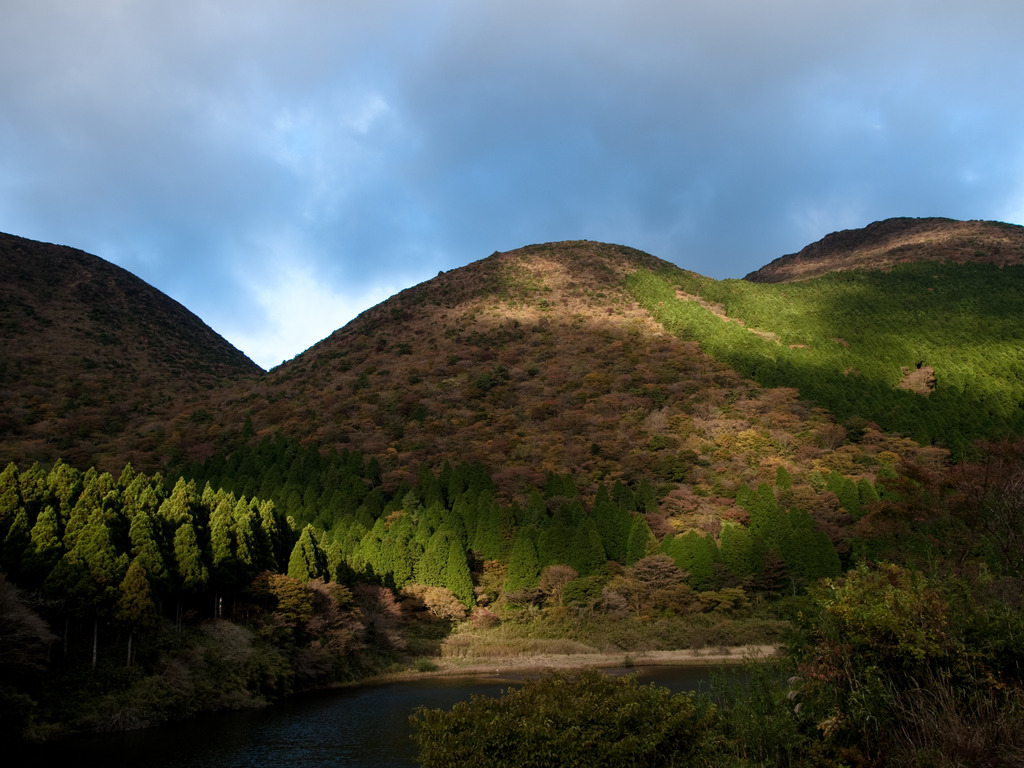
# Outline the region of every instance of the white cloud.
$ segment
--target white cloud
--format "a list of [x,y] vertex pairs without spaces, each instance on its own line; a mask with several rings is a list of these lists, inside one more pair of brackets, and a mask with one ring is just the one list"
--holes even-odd
[[[249,320],[224,336],[266,370],[293,357],[328,336],[363,311],[381,302],[405,286],[387,285],[355,286],[349,291],[343,291],[324,282],[311,266],[292,260],[282,260],[260,274],[258,279],[245,278],[250,300],[255,302],[260,312],[252,314]],[[262,319],[255,324],[255,316]]]

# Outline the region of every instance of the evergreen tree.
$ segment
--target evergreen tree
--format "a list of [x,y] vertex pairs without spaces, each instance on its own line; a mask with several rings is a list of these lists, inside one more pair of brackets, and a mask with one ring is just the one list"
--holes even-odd
[[289,559],[288,576],[306,582],[315,579],[324,579],[328,577],[327,557],[320,543],[318,534],[311,525],[305,525],[293,549]]
[[720,548],[722,563],[730,574],[741,581],[752,577],[755,571],[752,540],[748,529],[734,523],[725,523],[722,527]]
[[260,519],[255,509],[243,498],[238,500],[233,510],[235,547],[234,560],[236,571],[234,581],[239,584],[248,584],[260,572],[267,569],[268,541],[264,541],[265,537],[260,536]]
[[606,560],[604,549],[600,535],[593,521],[588,516],[577,527],[573,538],[569,556],[569,565],[576,570],[580,577],[586,577],[595,573],[605,564]]
[[451,547],[452,540],[458,540],[446,528],[440,528],[430,538],[422,556],[416,564],[414,569],[416,581],[421,584],[429,586],[445,586],[445,570]]
[[25,508],[21,508],[16,513],[0,548],[0,568],[14,581],[20,581],[23,577],[23,557],[31,543],[31,532],[27,514]]
[[637,510],[643,513],[654,513],[658,512],[658,501],[655,492],[648,479],[646,477],[641,480],[635,495]]
[[127,666],[131,666],[133,658],[133,646],[132,641],[134,633],[137,629],[145,629],[155,625],[158,619],[158,612],[152,599],[150,586],[144,567],[134,559],[128,567],[125,575],[118,588],[118,597],[114,607],[114,618],[129,628],[128,639]]
[[631,565],[648,555],[647,551],[654,538],[644,517],[638,514],[634,516],[627,540],[626,549],[626,565]]
[[203,557],[199,544],[195,528],[190,520],[184,520],[176,530],[173,542],[174,557],[178,589],[187,594],[194,594],[206,588],[209,578],[209,571]]
[[635,512],[637,508],[636,504],[636,500],[633,492],[620,481],[617,479],[612,488],[612,500],[623,510],[627,512]]
[[30,532],[30,540],[24,554],[22,562],[27,575],[31,582],[41,584],[46,576],[59,560],[63,553],[60,534],[58,513],[52,505],[47,505],[40,514]]
[[450,540],[447,561],[442,575],[445,587],[451,591],[465,606],[470,607],[475,604],[472,579],[469,568],[465,549],[457,537],[452,536]]
[[547,518],[547,508],[543,497],[537,489],[533,487],[530,491],[527,497],[527,503],[523,518],[523,524],[540,526]]
[[630,514],[611,501],[605,493],[603,499],[599,491],[591,516],[599,532],[607,559],[616,561],[622,564],[626,564],[626,547],[633,520]]
[[880,500],[877,492],[873,484],[865,478],[861,478],[857,484],[859,500],[862,514],[866,508]]
[[223,493],[218,500],[209,518],[211,578],[215,585],[219,587],[230,586],[233,582],[236,568],[235,555],[236,549],[233,518],[235,503],[233,494]]
[[505,593],[514,593],[527,589],[531,589],[537,586],[541,570],[536,547],[537,530],[535,526],[530,525],[522,527],[518,530],[511,549],[505,585]]
[[0,475],[0,535],[6,536],[11,524],[22,505],[19,477],[17,466],[11,461]]
[[472,543],[472,549],[485,560],[507,560],[514,531],[514,521],[510,509],[501,505],[488,493],[482,494],[478,503],[479,513],[476,530]]
[[132,519],[129,534],[132,557],[145,571],[153,587],[158,590],[166,589],[169,585],[170,576],[164,554],[156,535],[154,518],[144,510],[139,510]]
[[559,512],[553,517],[548,519],[546,523],[540,528],[537,542],[538,556],[542,571],[546,566],[568,564],[569,556],[569,530],[565,524],[564,518]]
[[681,536],[667,537],[662,544],[662,551],[673,559],[678,567],[688,574],[688,584],[698,590],[714,589],[715,563],[719,560],[717,547],[714,540],[691,530]]
[[[63,526],[66,522],[77,499],[83,489],[82,474],[77,470],[59,459],[54,464],[47,477],[48,494],[56,498],[57,502],[56,510]],[[148,488],[148,479],[141,475],[140,483]],[[0,481],[0,488],[2,488],[2,481]]]

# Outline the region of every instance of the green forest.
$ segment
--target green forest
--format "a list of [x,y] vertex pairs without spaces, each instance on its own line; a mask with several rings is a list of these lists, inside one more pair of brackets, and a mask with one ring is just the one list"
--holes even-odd
[[1019,346],[1022,267],[921,262],[779,284],[710,280],[630,250],[580,241],[499,254],[399,295],[280,368],[259,376],[244,366],[210,368],[223,348],[166,344],[159,329],[140,334],[133,288],[122,299],[126,319],[99,348],[93,331],[76,336],[77,293],[56,305],[26,294],[56,319],[7,323],[27,330],[2,380],[12,393],[0,418],[7,465],[0,464],[0,732],[13,743],[143,728],[211,712],[263,707],[297,693],[359,682],[500,666],[509,660],[600,657],[624,665],[663,650],[760,661],[717,681],[711,694],[681,694],[585,672],[544,675],[502,695],[412,716],[420,764],[577,765],[819,766],[823,767],[1024,765],[1024,353]]
[[[638,271],[628,281],[634,295],[669,331],[699,341],[704,351],[765,386],[792,386],[826,408],[851,429],[861,429],[867,420],[887,431],[905,435],[923,444],[941,443],[957,458],[971,454],[973,441],[1018,436],[1024,429],[1024,350],[1018,342],[1024,333],[1024,319],[1018,309],[1024,305],[1024,266],[919,262],[897,265],[885,272],[843,271],[808,280],[781,284],[760,284],[742,280],[718,281],[682,270]],[[900,387],[901,379],[926,366],[935,373],[922,392]]]
[[[816,744],[806,755],[872,754],[880,734],[857,718],[907,717],[906,685],[934,680],[965,723],[978,723],[989,707],[997,707],[1004,729],[1019,723],[1024,655],[1021,615],[1021,451],[1011,446],[990,447],[983,463],[961,464],[958,476],[927,473],[908,465],[881,473],[876,482],[816,471],[794,477],[780,466],[773,482],[735,488],[735,514],[714,532],[674,532],[656,512],[665,487],[616,483],[585,497],[571,476],[553,474],[521,500],[500,501],[487,468],[471,463],[429,471],[387,493],[381,484],[379,463],[354,452],[319,451],[279,437],[266,438],[193,466],[175,481],[126,469],[118,477],[57,462],[50,468],[8,466],[0,476],[0,516],[5,636],[2,697],[5,728],[26,737],[44,738],[53,728],[106,729],[150,724],[202,710],[258,705],[289,693],[403,667],[427,670],[445,642],[456,652],[493,643],[585,642],[622,650],[784,641],[789,652],[770,675],[785,675],[785,686],[757,677],[759,690],[734,691],[727,707],[684,697],[662,707],[672,728],[697,729],[705,755],[733,754],[756,735],[761,764],[799,764],[789,743]],[[420,714],[418,731],[426,766],[453,759],[449,748],[480,750],[487,739],[441,739],[454,725]],[[785,696],[800,698],[800,710],[768,722],[778,733],[735,734],[751,707],[785,706]],[[800,507],[813,499],[833,499],[837,532]],[[649,747],[665,760],[677,753],[653,736]],[[587,676],[557,685],[596,686]],[[815,732],[829,717],[837,724],[829,733]]]

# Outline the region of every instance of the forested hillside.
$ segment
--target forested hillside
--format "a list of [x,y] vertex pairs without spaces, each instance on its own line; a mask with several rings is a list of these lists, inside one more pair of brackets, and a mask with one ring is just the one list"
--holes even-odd
[[[848,748],[868,761],[873,738],[847,710],[863,681],[831,674],[839,644],[853,642],[867,665],[878,632],[896,645],[878,682],[899,691],[926,671],[960,681],[951,702],[1019,707],[1024,652],[1015,629],[1022,604],[1022,417],[1024,265],[911,260],[868,272],[857,260],[813,279],[774,284],[706,279],[630,248],[583,241],[538,245],[494,255],[402,292],[274,371],[263,373],[177,305],[91,256],[12,239],[3,241],[16,285],[5,288],[6,469],[0,475],[0,624],[17,642],[0,647],[4,728],[32,739],[71,730],[131,728],[209,709],[258,705],[294,691],[393,670],[430,669],[446,660],[545,652],[599,653],[779,642],[800,620],[801,675],[823,674],[803,691],[815,720],[786,726],[836,759]],[[927,607],[954,639],[937,646],[885,627]],[[863,705],[873,718],[907,717],[907,700],[880,695]],[[893,588],[881,614],[871,613],[865,597],[881,578]],[[878,241],[879,230],[838,239],[860,247]],[[831,717],[842,737],[820,736]]]
[[917,262],[898,265],[886,272],[844,271],[794,283],[766,285],[734,280],[716,281],[679,270],[642,271],[629,278],[634,294],[664,326],[684,339],[698,339],[704,351],[765,386],[788,385],[830,410],[852,435],[859,433],[868,422],[923,443],[945,445],[957,458],[970,451],[974,440],[1019,436],[1024,428],[1024,322],[1018,309],[1024,305],[1024,265],[961,264]]
[[184,307],[121,268],[83,251],[0,234],[0,259],[5,273],[0,287],[0,462],[66,459],[82,467],[99,464],[115,472],[129,460],[156,468],[167,458],[169,420],[190,401],[205,398],[212,388],[258,375],[261,369]]

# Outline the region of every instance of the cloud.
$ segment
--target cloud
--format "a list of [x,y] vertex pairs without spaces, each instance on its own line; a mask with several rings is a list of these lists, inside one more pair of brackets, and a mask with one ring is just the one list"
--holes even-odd
[[238,265],[237,281],[245,293],[251,309],[241,316],[223,318],[224,336],[237,347],[246,351],[250,358],[266,369],[276,366],[325,338],[359,314],[407,286],[401,276],[397,281],[343,286],[325,283],[309,264],[311,259],[302,257],[303,243],[285,238],[268,237],[261,241],[260,254],[252,254]]
[[262,362],[293,356],[321,331],[274,307],[270,294],[287,289],[295,307],[303,289],[326,322],[335,322],[383,290],[525,243],[582,237],[630,244],[714,277],[737,277],[832,231],[896,215],[1024,220],[1021,189],[1024,58],[1019,54],[1024,5],[1012,0],[899,0],[679,3],[666,0],[522,2],[317,0],[185,0],[172,4],[108,0],[80,3],[40,0],[7,8],[0,34],[0,230],[76,246],[114,260],[178,299]]

